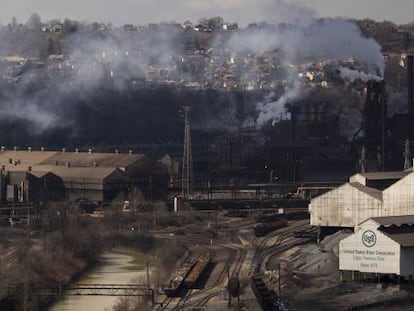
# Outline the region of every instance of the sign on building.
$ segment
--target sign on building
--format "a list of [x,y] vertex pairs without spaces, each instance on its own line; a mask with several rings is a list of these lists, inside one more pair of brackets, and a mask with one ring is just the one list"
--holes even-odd
[[400,274],[400,245],[388,237],[384,233],[372,228],[358,228],[354,234],[340,241],[339,250],[339,270],[346,270],[373,273]]

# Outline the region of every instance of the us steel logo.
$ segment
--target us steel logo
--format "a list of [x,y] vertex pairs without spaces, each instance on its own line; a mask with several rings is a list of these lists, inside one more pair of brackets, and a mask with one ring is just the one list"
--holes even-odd
[[370,230],[366,230],[368,231],[363,232],[362,236],[362,240],[363,244],[367,247],[373,247],[376,243],[376,236],[374,232]]

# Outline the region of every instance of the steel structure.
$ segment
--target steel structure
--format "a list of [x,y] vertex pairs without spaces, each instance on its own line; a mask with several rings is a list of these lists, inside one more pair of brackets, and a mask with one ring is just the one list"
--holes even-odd
[[153,297],[153,291],[148,285],[126,284],[77,284],[66,289],[65,295],[83,295],[106,296],[144,296]]
[[[148,286],[150,285],[130,284],[77,284],[66,288],[60,286],[48,288],[36,287],[31,287],[30,292],[35,295],[40,296],[60,296],[65,295],[78,296],[82,295],[91,296],[121,296],[148,297],[154,303],[154,290]],[[24,290],[24,284],[18,283],[20,284],[11,284],[8,289],[9,297],[18,297]]]
[[193,175],[192,168],[192,155],[191,138],[190,117],[191,107],[187,106],[183,106],[184,120],[184,147],[183,156],[182,179],[182,198],[188,198],[191,192],[192,180]]

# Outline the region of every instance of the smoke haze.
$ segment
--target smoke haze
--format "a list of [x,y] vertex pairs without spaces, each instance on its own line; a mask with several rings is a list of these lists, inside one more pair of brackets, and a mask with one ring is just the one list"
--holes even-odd
[[[61,18],[69,18],[81,20],[109,22],[119,25],[126,23],[146,24],[150,22],[195,20],[201,17],[210,16],[222,16],[228,20],[233,20],[245,25],[251,22],[264,21],[273,22],[278,18],[281,23],[285,14],[282,8],[279,13],[268,9],[276,7],[279,1],[265,0],[252,1],[248,0],[228,0],[224,1],[214,0],[209,1],[195,0],[145,0],[141,1],[125,0],[92,0],[88,1],[74,0],[40,0],[36,1],[28,0],[1,0],[0,22],[7,23],[14,15],[21,21],[25,21],[33,12],[37,12],[46,19]],[[297,8],[298,16],[302,16],[303,6],[307,6],[318,12],[320,17],[349,17],[361,19],[368,18],[379,20],[389,20],[401,23],[408,23],[413,20],[414,2],[410,0],[361,0],[286,0],[291,6]]]
[[[174,6],[169,2],[171,17],[162,16],[163,9],[157,17],[163,20],[175,19],[183,8],[198,10],[205,16],[211,15],[217,6],[224,10],[233,11],[234,17],[247,21],[246,12],[252,13],[250,21],[268,21],[275,24],[262,27],[248,28],[212,38],[213,56],[231,54],[239,58],[250,53],[260,57],[271,51],[277,53],[280,66],[287,69],[281,76],[288,86],[281,92],[268,93],[258,90],[254,92],[235,92],[183,90],[180,86],[159,86],[147,91],[145,81],[152,66],[159,68],[170,67],[176,81],[192,82],[197,80],[200,71],[191,63],[192,71],[184,66],[181,55],[186,55],[186,46],[198,44],[183,36],[183,29],[166,26],[155,29],[148,28],[143,31],[125,31],[122,27],[101,33],[94,31],[80,31],[64,36],[62,51],[54,51],[55,54],[66,54],[64,60],[56,63],[51,70],[51,77],[39,76],[36,66],[23,73],[14,92],[0,91],[2,120],[16,119],[29,121],[31,125],[30,133],[46,132],[58,128],[71,129],[70,136],[83,136],[92,141],[110,137],[115,142],[124,140],[129,142],[139,138],[156,139],[181,137],[181,121],[178,116],[180,106],[187,103],[198,106],[194,110],[194,126],[199,129],[212,130],[242,125],[253,119],[259,125],[278,119],[286,105],[305,95],[299,75],[303,71],[294,63],[311,63],[331,59],[354,59],[363,66],[368,73],[382,75],[384,70],[381,48],[374,40],[363,37],[356,23],[342,19],[316,20],[317,13],[313,10],[288,0],[277,0],[245,1],[242,6],[239,1],[215,2],[200,2],[175,1]],[[41,45],[38,50],[48,50],[49,42],[21,35],[16,30],[11,36],[1,36],[0,56],[15,52],[25,54],[34,45]],[[165,0],[142,3],[144,12],[159,9],[167,4]],[[96,7],[109,6],[109,1],[104,1]],[[115,10],[110,14],[118,14],[123,18],[121,11]],[[22,45],[16,46],[16,36],[20,39]],[[93,14],[86,6],[84,14]],[[165,127],[178,129],[165,132]],[[155,127],[159,132],[151,132]],[[229,61],[223,57],[223,63]]]

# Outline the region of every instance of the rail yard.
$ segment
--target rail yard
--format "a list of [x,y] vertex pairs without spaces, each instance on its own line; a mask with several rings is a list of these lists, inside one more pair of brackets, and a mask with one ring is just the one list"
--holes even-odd
[[[156,233],[156,238],[170,240],[178,240],[187,245],[188,251],[183,257],[169,279],[165,281],[165,286],[158,292],[156,310],[202,310],[209,309],[220,310],[230,308],[252,310],[257,310],[261,307],[265,310],[278,310],[283,306],[276,291],[272,289],[273,295],[269,296],[264,288],[257,286],[256,280],[265,278],[266,265],[273,257],[294,246],[310,242],[310,239],[294,238],[294,232],[309,226],[309,220],[305,219],[288,220],[286,215],[279,215],[275,213],[265,213],[252,210],[240,212],[220,212],[212,229],[212,223],[207,223],[205,227],[199,226],[197,230],[185,229],[183,233],[178,235],[165,232]],[[258,231],[257,226],[267,228]],[[295,211],[296,215],[302,211]]]

